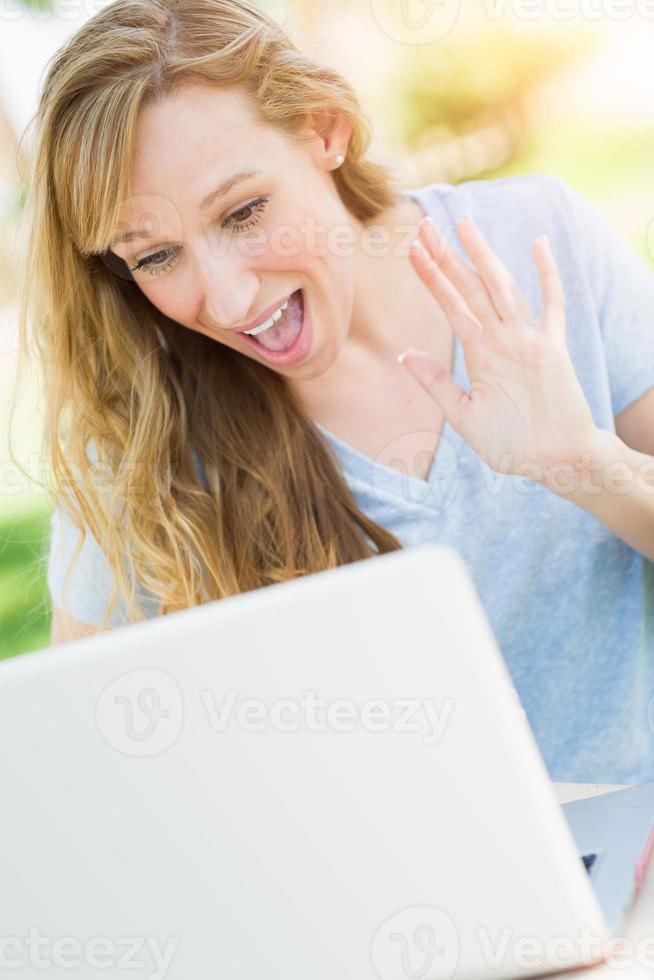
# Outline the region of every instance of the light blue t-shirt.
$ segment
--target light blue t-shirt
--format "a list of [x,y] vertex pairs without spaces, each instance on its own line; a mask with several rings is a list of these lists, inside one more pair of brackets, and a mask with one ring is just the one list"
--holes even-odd
[[[556,781],[634,783],[654,779],[654,566],[583,509],[530,480],[497,474],[478,457],[446,422],[434,463],[425,482],[370,459],[319,426],[333,451],[362,511],[395,534],[405,547],[427,542],[447,544],[458,550],[468,567],[551,776]],[[537,175],[452,185],[436,183],[408,192],[450,238],[454,223],[469,213],[516,280],[536,316],[540,309],[540,289],[530,246],[539,235],[547,233],[560,271],[567,300],[567,346],[597,427],[614,430],[614,417],[654,386],[654,276],[603,217],[584,198],[558,179]],[[82,621],[98,623],[107,603],[113,577],[102,554],[90,536],[79,560],[68,611]],[[61,585],[65,563],[78,533],[55,512],[48,576],[53,601],[61,606]],[[462,345],[455,339],[455,380],[467,390],[469,384]]]

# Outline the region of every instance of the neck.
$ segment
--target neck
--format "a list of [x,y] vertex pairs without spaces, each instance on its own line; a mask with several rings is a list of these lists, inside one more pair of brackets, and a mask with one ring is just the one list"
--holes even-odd
[[398,377],[404,381],[403,369],[396,361],[397,355],[409,346],[432,350],[441,346],[446,335],[451,335],[451,329],[435,301],[419,278],[408,253],[408,246],[418,233],[418,225],[425,213],[415,200],[404,197],[395,208],[360,226],[362,234],[361,245],[353,261],[354,281],[353,305],[347,334],[328,369],[316,377],[307,380],[289,379],[289,383],[310,417],[317,418],[329,411],[330,404],[342,399],[353,385],[360,389]]

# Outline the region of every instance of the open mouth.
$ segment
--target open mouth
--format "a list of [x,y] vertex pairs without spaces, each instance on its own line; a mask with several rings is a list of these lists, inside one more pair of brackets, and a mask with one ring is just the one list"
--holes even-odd
[[256,349],[259,354],[272,363],[284,363],[295,355],[301,353],[300,348],[306,346],[302,342],[307,331],[306,326],[305,305],[303,290],[298,288],[289,298],[287,308],[282,310],[281,317],[271,326],[257,335],[241,334],[245,341]]
[[245,334],[252,340],[267,350],[276,351],[286,351],[291,347],[299,335],[302,328],[303,314],[302,290],[296,290],[288,299],[286,309],[282,310],[281,316],[274,324],[258,334]]

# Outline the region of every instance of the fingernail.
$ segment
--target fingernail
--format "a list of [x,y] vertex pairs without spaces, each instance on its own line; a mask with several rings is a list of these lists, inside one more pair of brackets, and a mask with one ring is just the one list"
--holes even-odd
[[422,242],[418,239],[413,239],[412,245],[418,252],[423,260],[425,260],[428,258],[428,254]]
[[408,354],[413,352],[417,352],[417,349],[414,347],[409,347],[397,356],[397,360],[401,365]]
[[433,383],[441,380],[445,373],[430,354],[424,350],[410,349],[413,356],[405,366],[410,373],[419,384],[426,390],[430,390]]

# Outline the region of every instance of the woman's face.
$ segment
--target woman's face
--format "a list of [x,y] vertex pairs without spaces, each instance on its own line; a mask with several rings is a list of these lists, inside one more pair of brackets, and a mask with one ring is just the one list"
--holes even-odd
[[[173,96],[144,110],[139,122],[130,196],[121,209],[119,237],[138,232],[112,245],[112,251],[127,262],[136,283],[153,305],[182,326],[202,333],[298,381],[317,377],[331,366],[347,336],[354,298],[353,251],[361,226],[341,203],[331,176],[337,154],[346,154],[350,130],[340,119],[325,138],[307,128],[303,144],[260,120],[246,92],[188,83]],[[251,338],[241,332],[271,315],[290,297],[290,303],[272,329]],[[224,183],[223,192],[205,201]]]

